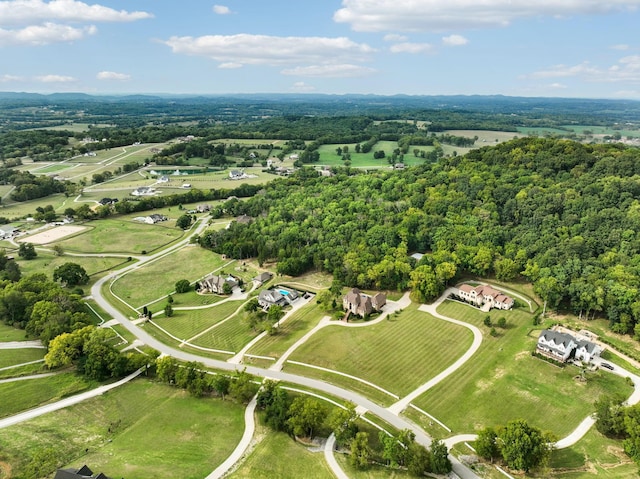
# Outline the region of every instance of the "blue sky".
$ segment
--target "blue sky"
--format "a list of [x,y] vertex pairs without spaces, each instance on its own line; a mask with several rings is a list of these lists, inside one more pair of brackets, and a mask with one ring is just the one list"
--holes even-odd
[[196,94],[258,93],[403,94],[501,94],[505,95],[640,99],[640,0],[339,0],[99,0],[95,3],[72,0],[0,0],[0,91],[116,93],[175,93]]

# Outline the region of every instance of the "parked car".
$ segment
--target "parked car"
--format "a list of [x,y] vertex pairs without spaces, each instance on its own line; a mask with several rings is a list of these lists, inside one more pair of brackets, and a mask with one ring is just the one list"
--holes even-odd
[[611,364],[604,362],[602,362],[601,365],[601,367],[611,370],[614,370],[614,368]]

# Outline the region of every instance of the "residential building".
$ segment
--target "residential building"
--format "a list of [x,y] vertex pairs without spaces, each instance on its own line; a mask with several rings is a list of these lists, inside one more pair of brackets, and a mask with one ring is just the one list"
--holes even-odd
[[263,284],[267,282],[272,279],[273,275],[272,273],[268,272],[263,272],[253,278],[253,280],[261,284]]
[[224,285],[227,284],[233,289],[239,285],[239,281],[234,277],[230,275],[226,277],[221,276],[217,275],[209,275],[200,281],[196,289],[201,293],[211,293],[224,294]]
[[455,293],[459,298],[476,306],[480,307],[484,306],[489,309],[493,308],[497,309],[508,310],[512,308],[514,304],[514,300],[512,298],[493,288],[489,285],[481,285],[474,287],[467,284],[462,284]]
[[564,362],[574,358],[589,364],[595,357],[599,357],[603,350],[600,346],[593,342],[584,339],[578,338],[571,334],[547,329],[542,331],[539,336],[536,348],[539,353],[559,361]]
[[129,193],[134,196],[151,196],[155,194],[156,190],[151,187],[144,186],[136,188],[133,192]]
[[258,304],[266,310],[268,310],[271,306],[276,305],[281,306],[285,306],[287,303],[285,296],[275,289],[265,290],[261,291],[258,297]]
[[352,314],[363,317],[367,316],[376,311],[380,311],[386,303],[386,295],[383,293],[378,293],[372,297],[362,292],[357,288],[353,288],[343,297],[343,309]]
[[94,474],[90,468],[86,465],[85,465],[78,469],[72,468],[62,469],[58,469],[55,474],[54,479],[109,479],[109,477],[102,473]]

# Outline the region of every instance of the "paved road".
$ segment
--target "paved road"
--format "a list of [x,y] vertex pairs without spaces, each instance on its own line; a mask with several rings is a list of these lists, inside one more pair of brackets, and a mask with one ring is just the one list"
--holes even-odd
[[18,341],[4,342],[0,342],[0,349],[22,349],[29,348],[46,349],[38,339],[34,341]]
[[332,433],[325,444],[324,452],[324,456],[326,461],[333,473],[337,479],[351,479],[343,471],[335,458],[334,454],[334,450],[336,442],[335,435]]
[[0,380],[0,384],[9,383],[19,381],[35,379],[39,379],[41,378],[53,376],[61,373],[59,372],[51,372],[53,373],[34,374],[36,375],[21,376],[5,379]]

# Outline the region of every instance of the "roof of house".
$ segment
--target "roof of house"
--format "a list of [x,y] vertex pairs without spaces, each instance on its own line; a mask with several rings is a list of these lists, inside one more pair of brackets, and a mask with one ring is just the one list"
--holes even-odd
[[277,303],[283,299],[283,296],[279,291],[275,290],[264,290],[260,292],[258,299],[264,301],[273,303]]
[[473,287],[467,284],[462,284],[459,288],[459,290],[464,292],[469,293],[475,290]]
[[579,340],[577,344],[578,348],[580,348],[584,347],[586,351],[591,355],[598,346],[594,343],[586,340]]
[[55,474],[54,479],[89,479],[87,478],[96,479],[108,479],[110,478],[103,473],[99,473],[94,476],[93,472],[87,465],[83,465],[82,467],[76,470],[71,468],[62,469],[58,469]]
[[273,276],[273,274],[269,272],[262,272],[253,279],[257,279],[255,280],[263,282],[270,280]]
[[569,334],[559,332],[551,330],[546,329],[541,332],[539,339],[544,338],[547,342],[552,341],[557,345],[563,345],[566,347],[572,342],[576,343],[575,338]]

